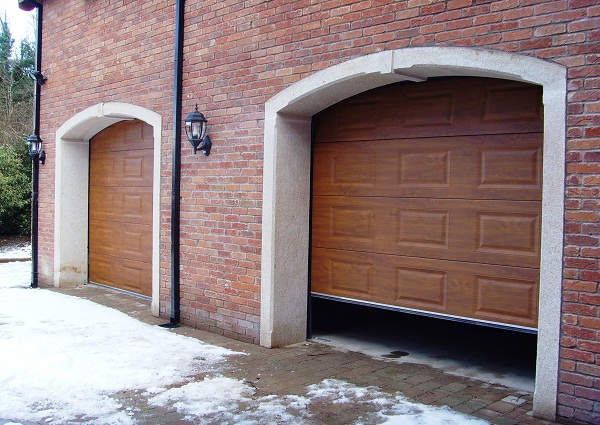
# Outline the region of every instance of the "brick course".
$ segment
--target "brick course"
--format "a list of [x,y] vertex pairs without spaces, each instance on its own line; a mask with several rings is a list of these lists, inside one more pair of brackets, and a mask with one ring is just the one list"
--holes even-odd
[[[599,421],[600,341],[599,293],[600,191],[600,7],[595,0],[449,0],[330,0],[326,1],[188,0],[186,4],[183,112],[191,110],[196,102],[207,115],[215,150],[209,158],[191,155],[186,141],[183,146],[181,188],[182,201],[181,249],[182,319],[190,324],[241,340],[256,343],[259,337],[263,135],[264,103],[290,84],[332,65],[375,52],[415,46],[465,46],[513,52],[560,63],[568,68],[567,157],[563,303],[559,415],[571,421]],[[48,81],[42,90],[41,138],[46,142],[47,164],[41,168],[40,213],[40,264],[41,281],[52,283],[54,207],[54,132],[75,113],[100,102],[121,101],[143,106],[163,116],[161,188],[161,314],[168,314],[170,281],[169,238],[175,0],[118,1],[46,0],[44,4],[43,69]]]

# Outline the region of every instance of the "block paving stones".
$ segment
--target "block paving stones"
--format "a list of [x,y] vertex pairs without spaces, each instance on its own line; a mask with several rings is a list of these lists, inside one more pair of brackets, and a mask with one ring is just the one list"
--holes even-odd
[[[327,379],[339,380],[361,387],[373,387],[392,396],[399,393],[415,402],[436,406],[447,406],[454,410],[500,425],[529,424],[550,424],[554,423],[532,417],[532,394],[522,391],[450,374],[426,365],[409,363],[404,360],[377,358],[311,341],[277,349],[269,349],[237,341],[220,335],[188,327],[182,326],[171,331],[209,343],[247,354],[227,357],[225,365],[219,365],[221,375],[243,381],[255,389],[253,399],[271,396],[286,398],[297,396],[307,397],[308,386],[318,384]],[[353,423],[372,424],[382,423],[383,419],[377,415],[378,405],[371,403],[364,403],[351,399],[343,403],[333,403],[318,399],[308,404],[299,423],[320,424],[349,424]],[[75,288],[50,288],[49,290],[80,297],[121,311],[143,322],[154,325],[165,324],[167,320],[151,316],[148,300],[93,285],[86,285]],[[170,425],[195,423],[173,408],[150,405],[142,395],[136,392],[126,392],[115,396],[124,399],[134,412],[137,423],[144,425]],[[243,402],[238,405],[239,410],[257,408]],[[193,379],[202,380],[206,374],[200,374]],[[255,423],[263,423],[257,415]],[[203,423],[212,423],[208,417]]]

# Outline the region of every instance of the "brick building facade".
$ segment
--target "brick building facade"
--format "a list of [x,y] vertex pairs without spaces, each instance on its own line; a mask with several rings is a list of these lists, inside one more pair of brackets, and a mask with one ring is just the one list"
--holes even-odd
[[[210,156],[192,155],[189,143],[182,141],[180,267],[182,322],[249,342],[278,346],[302,340],[306,327],[306,299],[309,276],[311,121],[315,114],[350,97],[384,85],[408,81],[423,84],[438,77],[480,77],[522,82],[543,88],[543,171],[539,300],[539,340],[535,403],[538,415],[594,424],[600,420],[600,236],[600,5],[594,0],[404,0],[301,0],[193,1],[185,2],[182,112],[191,112],[195,104],[206,115],[214,147]],[[91,167],[90,140],[113,124],[134,119],[147,123],[154,139],[151,205],[151,269],[153,312],[169,317],[171,290],[171,208],[176,0],[43,0],[42,71],[48,79],[41,90],[41,138],[45,141],[46,163],[40,170],[39,256],[40,283],[51,285],[70,285],[88,282],[88,190]]]

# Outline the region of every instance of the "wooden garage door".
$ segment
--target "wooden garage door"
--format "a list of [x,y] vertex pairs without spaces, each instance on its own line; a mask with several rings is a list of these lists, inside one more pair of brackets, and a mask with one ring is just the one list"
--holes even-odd
[[92,138],[90,144],[89,232],[89,281],[111,286],[151,297],[152,220],[153,136],[152,127],[140,121],[134,120],[120,122],[109,127]]
[[541,88],[527,84],[482,78],[451,78],[428,82],[396,84],[370,91],[346,100],[315,116],[311,256],[311,290],[313,294],[356,300],[404,309],[533,329],[537,327],[540,248],[542,163],[542,119]]

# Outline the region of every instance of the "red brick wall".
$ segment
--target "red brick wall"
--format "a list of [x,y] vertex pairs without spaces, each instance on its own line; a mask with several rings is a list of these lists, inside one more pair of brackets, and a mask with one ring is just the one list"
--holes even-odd
[[[567,179],[565,257],[560,375],[559,415],[570,420],[593,422],[600,416],[600,348],[599,283],[600,94],[600,7],[595,0],[448,0],[363,0],[270,0],[188,0],[186,8],[186,41],[184,69],[184,115],[197,103],[207,116],[215,147],[211,156],[191,155],[187,141],[182,150],[182,317],[185,322],[243,340],[258,342],[259,316],[263,122],[265,101],[291,84],[330,65],[378,51],[417,46],[463,46],[515,52],[563,64],[568,68]],[[42,139],[52,143],[55,129],[75,113],[97,102],[120,101],[134,103],[158,112],[164,118],[161,255],[161,312],[167,313],[169,306],[169,234],[174,0],[162,1],[45,0],[44,70],[49,79],[42,92]],[[53,228],[53,147],[48,146],[48,164],[42,168],[41,229]],[[49,231],[40,238],[41,255],[47,271],[52,263],[52,236]]]
[[42,52],[42,70],[48,80],[41,90],[41,124],[40,133],[47,156],[46,164],[40,167],[40,212],[39,261],[40,283],[51,285],[53,281],[54,175],[56,130],[72,116],[90,106],[103,102],[127,102],[145,107],[162,115],[165,129],[163,143],[167,162],[170,152],[168,147],[171,124],[173,73],[173,31],[175,15],[175,3],[170,1],[153,0],[115,2],[103,1],[45,0],[44,7]]

